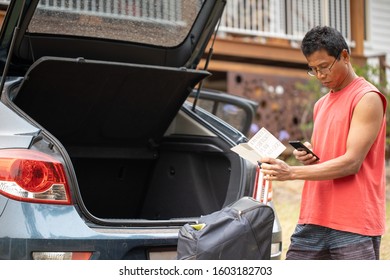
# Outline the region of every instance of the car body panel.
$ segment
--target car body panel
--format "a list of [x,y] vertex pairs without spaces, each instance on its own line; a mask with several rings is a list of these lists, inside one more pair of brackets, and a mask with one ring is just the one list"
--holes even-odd
[[33,138],[38,135],[40,130],[26,121],[20,118],[16,113],[0,102],[0,119],[8,121],[0,121],[0,130],[2,134],[2,137],[0,137],[0,148],[8,147],[9,148],[28,148],[30,145]]

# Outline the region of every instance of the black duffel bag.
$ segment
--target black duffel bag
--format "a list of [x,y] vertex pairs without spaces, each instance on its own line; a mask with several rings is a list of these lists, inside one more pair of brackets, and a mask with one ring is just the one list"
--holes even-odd
[[273,209],[269,206],[255,200],[249,197],[244,197],[230,205],[225,207],[219,211],[201,217],[196,224],[186,224],[179,230],[177,253],[177,259],[184,260],[266,260],[270,259],[273,223],[275,218]]

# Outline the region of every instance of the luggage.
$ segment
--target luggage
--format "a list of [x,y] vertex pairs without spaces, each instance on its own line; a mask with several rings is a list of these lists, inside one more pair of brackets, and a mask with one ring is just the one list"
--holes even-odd
[[237,260],[241,259],[254,260],[266,260],[270,259],[273,223],[275,218],[273,209],[272,208],[249,197],[243,197],[232,204],[223,208],[219,211],[203,216],[199,219],[197,224],[186,224],[179,230],[177,253],[177,259],[184,260]]

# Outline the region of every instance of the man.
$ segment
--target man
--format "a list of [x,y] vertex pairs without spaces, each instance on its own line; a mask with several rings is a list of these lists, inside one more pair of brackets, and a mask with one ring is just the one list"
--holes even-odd
[[261,167],[267,180],[305,180],[298,224],[291,238],[291,243],[286,259],[379,259],[380,241],[385,229],[385,135],[386,123],[385,119],[386,99],[375,87],[362,78],[357,76],[351,65],[349,48],[342,35],[335,29],[328,27],[315,27],[306,34],[302,42],[301,49],[308,62],[309,69],[308,74],[316,78],[331,91],[315,103],[313,115],[314,125],[311,143],[305,143],[320,159],[303,151],[294,150],[294,155],[303,164],[299,166],[290,166],[278,159],[263,158]]

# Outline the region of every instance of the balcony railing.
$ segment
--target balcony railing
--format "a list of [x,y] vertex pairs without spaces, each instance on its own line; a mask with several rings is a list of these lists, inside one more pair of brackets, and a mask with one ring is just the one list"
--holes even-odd
[[311,28],[317,25],[328,25],[337,28],[349,42],[351,41],[350,20],[350,0],[228,0],[222,19],[220,28],[221,34],[226,33],[248,36],[270,37],[294,40],[301,40],[306,32]]
[[130,20],[145,21],[154,21],[161,22],[166,24],[183,25],[182,16],[182,0],[162,0],[158,1],[150,0],[146,1],[138,0],[41,0],[39,4],[39,8],[47,10],[57,11],[58,10],[66,12],[87,15],[91,15],[110,18],[112,17]]
[[[173,25],[184,25],[182,12],[184,7],[183,6],[182,0],[146,0],[148,1],[140,0],[41,0],[38,5],[40,9],[48,11],[61,11],[63,12],[111,18],[113,17],[123,19],[137,21],[151,21]],[[9,4],[11,0],[0,0],[0,4],[6,5]],[[201,3],[201,0],[196,0],[197,2]]]

